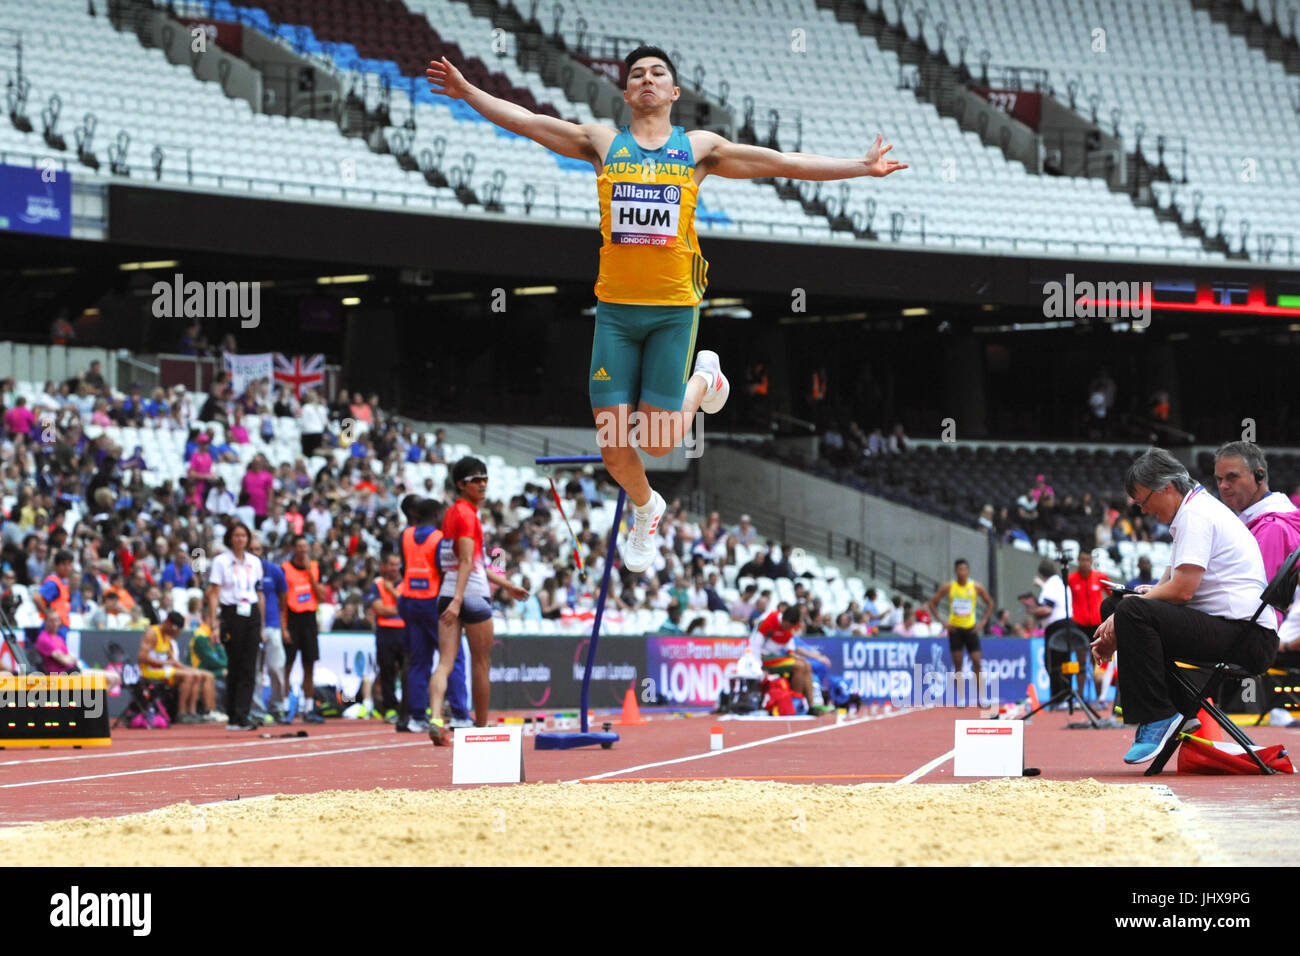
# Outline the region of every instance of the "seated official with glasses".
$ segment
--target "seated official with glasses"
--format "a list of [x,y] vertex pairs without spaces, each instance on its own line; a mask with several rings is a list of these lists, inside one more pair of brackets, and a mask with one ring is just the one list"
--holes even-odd
[[[1147,763],[1158,754],[1180,723],[1180,708],[1190,707],[1190,701],[1174,700],[1165,674],[1171,660],[1227,662],[1260,674],[1272,663],[1278,647],[1275,615],[1268,613],[1251,622],[1267,582],[1259,546],[1244,524],[1228,508],[1192,479],[1184,466],[1168,452],[1153,447],[1141,455],[1128,469],[1125,488],[1144,513],[1170,526],[1173,542],[1169,565],[1160,581],[1136,595],[1108,598],[1101,610],[1105,617],[1091,642],[1095,659],[1104,665],[1118,649],[1120,657],[1119,686],[1125,723],[1138,725],[1134,744],[1123,759],[1127,764]],[[1185,729],[1199,727],[1193,720]]]

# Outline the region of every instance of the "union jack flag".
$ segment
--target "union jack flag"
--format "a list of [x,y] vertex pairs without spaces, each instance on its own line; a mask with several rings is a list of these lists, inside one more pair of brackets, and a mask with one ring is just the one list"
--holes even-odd
[[301,399],[305,390],[312,388],[324,388],[324,356],[320,353],[308,356],[295,356],[291,359],[280,353],[274,353],[274,379],[278,383],[287,385],[294,389],[297,398]]

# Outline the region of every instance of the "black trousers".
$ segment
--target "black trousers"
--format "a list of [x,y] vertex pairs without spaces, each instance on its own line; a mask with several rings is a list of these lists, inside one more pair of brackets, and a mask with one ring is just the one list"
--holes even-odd
[[1279,646],[1276,631],[1248,621],[1219,618],[1188,607],[1159,600],[1130,596],[1120,599],[1108,598],[1102,608],[1103,619],[1113,612],[1119,659],[1118,676],[1125,723],[1134,724],[1166,719],[1180,712],[1188,713],[1196,702],[1182,698],[1167,682],[1166,671],[1169,660],[1228,662],[1260,674],[1273,663]]
[[254,691],[258,653],[261,643],[261,616],[255,603],[248,616],[240,616],[234,605],[222,606],[220,610],[221,639],[227,649],[228,665],[226,685],[226,711],[230,724],[243,725],[248,723]]
[[406,674],[409,663],[409,654],[404,637],[404,631],[399,628],[379,628],[376,635],[376,662],[381,702],[384,711],[397,709],[399,726],[404,726],[409,717],[405,692],[398,698],[396,687],[397,678]]

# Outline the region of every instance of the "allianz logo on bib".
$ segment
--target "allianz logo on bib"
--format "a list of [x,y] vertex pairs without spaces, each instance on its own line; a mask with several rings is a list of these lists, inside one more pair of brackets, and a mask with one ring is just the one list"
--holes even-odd
[[680,187],[670,184],[645,184],[621,182],[612,184],[612,200],[620,201],[658,202],[663,203],[676,204],[680,202]]

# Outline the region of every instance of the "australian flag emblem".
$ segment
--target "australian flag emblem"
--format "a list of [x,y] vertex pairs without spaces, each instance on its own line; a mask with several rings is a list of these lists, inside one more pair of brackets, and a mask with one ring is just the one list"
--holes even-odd
[[669,148],[666,152],[666,157],[671,160],[687,161],[687,152],[684,150]]

